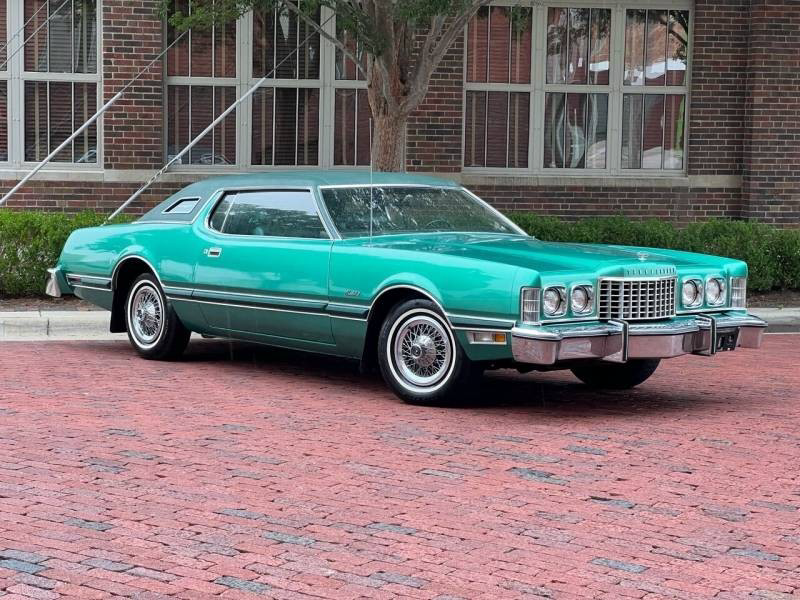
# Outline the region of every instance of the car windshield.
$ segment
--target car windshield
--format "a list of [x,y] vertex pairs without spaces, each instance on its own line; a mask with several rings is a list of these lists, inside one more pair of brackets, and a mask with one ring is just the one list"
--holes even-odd
[[372,235],[383,235],[425,232],[482,232],[520,234],[501,215],[460,188],[399,186],[376,187],[362,187],[322,188],[322,197],[334,224],[343,238],[362,237],[370,234],[370,201],[372,201]]

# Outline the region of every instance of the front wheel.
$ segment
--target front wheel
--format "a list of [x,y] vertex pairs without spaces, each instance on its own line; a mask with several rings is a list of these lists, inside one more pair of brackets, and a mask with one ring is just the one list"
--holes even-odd
[[146,359],[167,360],[179,357],[187,346],[191,333],[180,321],[171,305],[167,303],[160,285],[152,274],[143,274],[136,279],[130,289],[126,303],[126,323],[129,340],[138,353]]
[[602,389],[630,389],[646,381],[656,370],[660,362],[660,359],[638,359],[619,364],[615,363],[592,363],[575,367],[571,369],[574,375],[583,382],[591,387]]
[[479,371],[464,353],[454,336],[446,320],[433,302],[426,300],[410,300],[396,306],[388,315],[383,323],[379,337],[378,357],[381,374],[394,393],[408,403],[430,405],[449,403],[465,396],[469,390],[468,383],[475,379]]

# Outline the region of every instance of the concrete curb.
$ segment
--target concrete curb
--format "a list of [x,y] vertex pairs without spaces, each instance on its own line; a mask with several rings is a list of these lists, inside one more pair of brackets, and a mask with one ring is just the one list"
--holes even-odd
[[[109,325],[110,313],[106,311],[32,311],[4,312],[0,311],[0,341],[32,341],[107,340],[123,340],[127,338],[126,334],[109,334]],[[753,308],[751,313],[769,322],[768,333],[800,332],[800,308]]]
[[87,340],[126,339],[126,334],[109,334],[110,313],[106,311],[20,311],[18,312],[0,312],[0,341]]

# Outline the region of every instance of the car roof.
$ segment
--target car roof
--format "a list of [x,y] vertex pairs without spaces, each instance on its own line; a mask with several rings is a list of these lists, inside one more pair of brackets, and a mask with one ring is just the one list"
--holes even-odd
[[314,170],[298,170],[276,171],[220,176],[209,178],[189,185],[180,192],[183,195],[189,194],[204,197],[220,189],[228,188],[270,186],[313,187],[333,185],[400,184],[454,187],[458,185],[454,182],[429,176],[401,173],[376,172],[372,174],[367,170],[345,169],[316,169]]
[[[443,187],[458,187],[455,182],[428,176],[402,173],[373,172],[362,169],[310,169],[304,170],[269,171],[264,172],[216,176],[192,183],[166,199],[138,220],[143,221],[162,220],[180,222],[191,221],[216,191],[226,189],[270,187],[280,186],[285,187],[354,186],[371,184],[420,185]],[[200,202],[190,213],[180,214],[165,214],[164,211],[182,198],[199,198]]]

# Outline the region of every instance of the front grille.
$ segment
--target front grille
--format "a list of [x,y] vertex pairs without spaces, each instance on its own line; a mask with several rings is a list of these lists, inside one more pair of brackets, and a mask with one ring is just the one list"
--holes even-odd
[[671,317],[675,315],[675,293],[676,277],[665,277],[664,278],[630,279],[600,279],[599,308],[599,318],[604,319],[643,320]]

